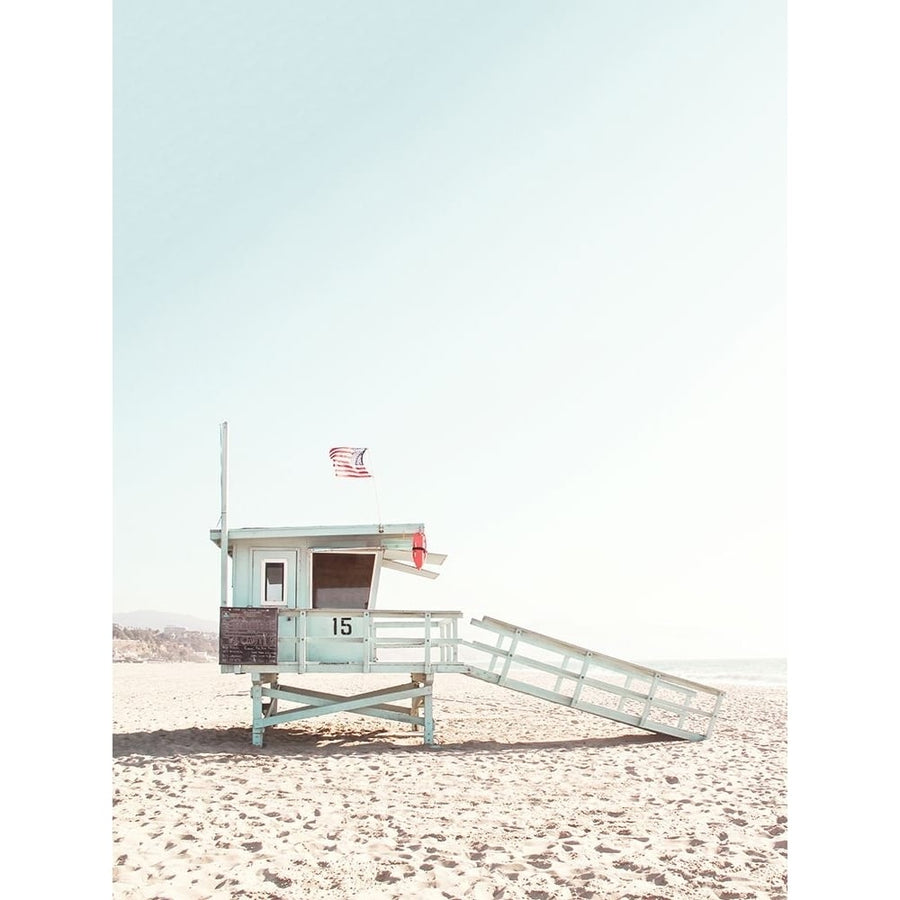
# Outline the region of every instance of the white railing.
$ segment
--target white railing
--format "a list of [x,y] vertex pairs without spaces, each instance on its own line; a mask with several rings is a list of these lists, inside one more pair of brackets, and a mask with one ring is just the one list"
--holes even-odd
[[269,673],[284,672],[402,672],[433,673],[443,666],[451,666],[458,661],[458,623],[463,614],[457,611],[415,611],[336,609],[279,609],[278,614],[277,662],[271,665],[261,664],[223,665],[222,672],[250,672]]

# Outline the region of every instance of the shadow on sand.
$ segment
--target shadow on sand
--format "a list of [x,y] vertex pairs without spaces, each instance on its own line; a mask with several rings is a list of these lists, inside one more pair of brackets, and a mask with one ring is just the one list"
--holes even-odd
[[357,754],[363,756],[416,752],[461,754],[466,755],[519,753],[523,751],[572,750],[588,748],[603,749],[658,743],[681,742],[676,738],[651,733],[633,734],[609,737],[544,741],[486,741],[440,742],[431,748],[421,743],[421,734],[403,733],[381,729],[356,731],[351,729],[307,731],[282,727],[266,729],[264,747],[252,746],[250,727],[230,727],[225,728],[190,728],[114,734],[112,738],[112,756],[126,764],[141,765],[153,758],[192,756],[244,758],[315,755],[320,756]]

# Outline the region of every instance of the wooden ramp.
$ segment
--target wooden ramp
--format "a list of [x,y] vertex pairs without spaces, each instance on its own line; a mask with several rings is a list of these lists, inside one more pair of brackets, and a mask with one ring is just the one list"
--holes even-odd
[[471,620],[471,624],[487,631],[494,643],[460,640],[460,646],[468,651],[465,656],[479,655],[478,664],[463,662],[439,667],[439,671],[454,671],[532,696],[653,732],[693,741],[710,737],[724,695],[722,691],[567,643],[488,617]]

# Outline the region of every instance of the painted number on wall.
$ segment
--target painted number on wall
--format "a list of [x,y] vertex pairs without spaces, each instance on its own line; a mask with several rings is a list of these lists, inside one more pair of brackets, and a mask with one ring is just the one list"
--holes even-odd
[[336,635],[340,634],[345,636],[352,634],[352,623],[350,617],[343,617],[339,619],[337,617],[333,617],[333,634]]

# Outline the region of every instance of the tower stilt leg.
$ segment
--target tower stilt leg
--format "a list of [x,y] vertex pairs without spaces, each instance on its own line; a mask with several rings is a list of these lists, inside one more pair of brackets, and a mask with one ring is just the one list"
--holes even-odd
[[262,677],[260,673],[251,673],[251,689],[250,691],[252,703],[252,745],[259,747],[263,747],[263,739],[264,727],[259,724],[263,718],[262,697]]

